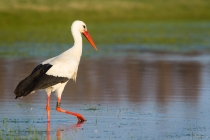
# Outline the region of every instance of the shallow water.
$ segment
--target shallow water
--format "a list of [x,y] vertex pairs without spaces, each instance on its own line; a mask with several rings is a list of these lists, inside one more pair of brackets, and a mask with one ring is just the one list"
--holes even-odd
[[51,102],[51,124],[47,123],[45,108],[46,98],[46,93],[42,90],[21,99],[15,99],[13,92],[18,82],[30,73],[36,65],[45,59],[0,59],[0,86],[1,90],[0,99],[0,139],[81,139],[85,140],[92,139],[153,139],[177,139],[181,140],[196,139],[210,139],[210,122],[209,118],[210,114],[210,55],[186,55],[166,54],[140,53],[134,56],[106,57],[82,58],[78,73],[77,82],[70,81],[67,85],[63,93],[61,102],[64,109],[81,113],[88,121],[77,125],[77,119],[72,116],[60,113],[55,110],[56,102],[56,97],[52,95]]

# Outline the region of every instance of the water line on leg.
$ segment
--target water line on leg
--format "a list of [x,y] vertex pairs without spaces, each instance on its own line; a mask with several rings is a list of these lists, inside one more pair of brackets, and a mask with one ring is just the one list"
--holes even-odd
[[50,95],[48,95],[47,100],[46,107],[47,117],[47,121],[50,122]]

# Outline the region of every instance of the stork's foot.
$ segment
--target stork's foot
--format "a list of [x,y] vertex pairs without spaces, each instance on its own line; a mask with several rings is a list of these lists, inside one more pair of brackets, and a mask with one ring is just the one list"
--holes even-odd
[[82,122],[86,121],[84,117],[80,114],[73,112],[69,112],[71,111],[64,110],[59,107],[56,107],[56,110],[59,112],[61,112],[72,115],[76,117],[77,117],[78,121],[78,122]]
[[65,113],[68,114],[70,114],[76,117],[77,117],[78,121],[78,122],[82,122],[86,121],[84,117],[80,114],[73,112],[66,111]]
[[78,123],[86,121],[84,117],[82,115],[78,114],[76,114],[78,121]]

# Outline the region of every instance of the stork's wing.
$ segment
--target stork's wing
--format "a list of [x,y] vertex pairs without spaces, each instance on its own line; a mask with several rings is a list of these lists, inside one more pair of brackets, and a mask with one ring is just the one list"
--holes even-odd
[[65,77],[69,79],[74,79],[75,81],[77,73],[78,65],[77,61],[76,61],[73,59],[68,58],[64,57],[58,57],[50,61],[45,61],[41,64],[45,64],[46,62],[51,65],[53,66],[45,73],[48,75],[54,76],[57,77]]
[[69,79],[66,77],[62,77],[50,75],[47,74],[48,71],[53,68],[53,65],[49,64],[40,64],[34,69],[30,75],[21,81],[20,82],[17,86],[14,92],[16,96],[16,98],[28,95],[30,93],[33,91],[40,89],[44,89],[48,87],[52,86],[59,83],[64,83],[68,81]]

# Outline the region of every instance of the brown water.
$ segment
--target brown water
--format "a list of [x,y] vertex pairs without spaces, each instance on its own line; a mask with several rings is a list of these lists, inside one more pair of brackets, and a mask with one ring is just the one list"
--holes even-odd
[[77,119],[69,115],[59,113],[55,110],[56,102],[56,97],[52,95],[51,102],[51,124],[47,123],[45,108],[46,98],[46,92],[40,91],[21,99],[15,99],[13,92],[18,82],[30,73],[36,65],[45,59],[0,59],[0,86],[1,90],[0,99],[0,139],[79,139],[83,140],[94,139],[103,139],[107,140],[112,139],[177,139],[181,140],[196,139],[210,139],[210,56],[206,55],[190,56],[167,54],[158,54],[145,53],[134,56],[116,57],[107,58],[105,57],[82,58],[78,73],[77,82],[70,81],[67,85],[63,93],[61,102],[64,109],[81,113],[88,120],[81,124],[77,124]]

